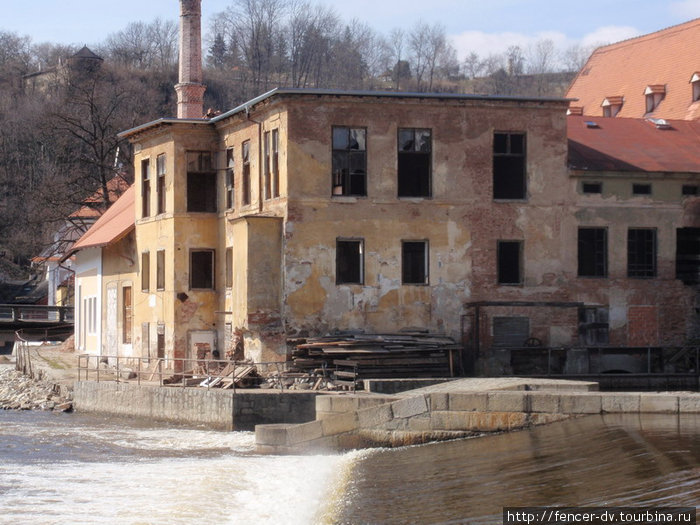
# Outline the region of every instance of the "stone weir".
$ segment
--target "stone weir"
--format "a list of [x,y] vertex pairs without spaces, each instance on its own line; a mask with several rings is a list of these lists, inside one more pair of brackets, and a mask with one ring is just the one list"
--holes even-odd
[[456,380],[392,395],[361,393],[344,395],[320,396],[316,398],[316,420],[299,424],[269,424],[255,426],[257,451],[261,453],[285,454],[326,449],[333,450],[377,446],[399,446],[466,437],[487,433],[514,430],[588,414],[613,413],[700,413],[700,393],[638,393],[598,392],[598,383],[577,381],[517,378],[479,379],[470,378]]

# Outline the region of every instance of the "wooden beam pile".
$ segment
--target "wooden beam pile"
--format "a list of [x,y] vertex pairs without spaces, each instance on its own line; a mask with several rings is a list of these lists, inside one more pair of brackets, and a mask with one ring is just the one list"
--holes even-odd
[[292,355],[293,365],[296,369],[310,372],[325,368],[327,372],[333,374],[337,382],[346,382],[353,383],[359,380],[377,378],[406,378],[453,377],[456,363],[455,359],[461,347],[448,337],[421,332],[402,332],[389,334],[345,334],[312,338],[297,346]]

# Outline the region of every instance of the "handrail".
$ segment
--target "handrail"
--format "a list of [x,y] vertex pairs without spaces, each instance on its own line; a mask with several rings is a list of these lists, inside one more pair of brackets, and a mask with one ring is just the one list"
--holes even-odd
[[39,305],[17,304],[0,304],[0,323],[34,322],[67,323],[74,323],[74,307],[70,306],[55,306]]

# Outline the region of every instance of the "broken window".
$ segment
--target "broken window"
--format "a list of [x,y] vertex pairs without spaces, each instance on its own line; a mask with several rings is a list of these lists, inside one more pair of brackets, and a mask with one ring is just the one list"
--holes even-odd
[[157,290],[165,290],[165,250],[157,250],[157,263],[156,282]]
[[363,241],[360,239],[338,239],[336,242],[336,284],[363,284]]
[[497,249],[498,265],[497,263],[498,281],[499,284],[513,285],[522,283],[522,241],[498,241]]
[[142,217],[150,217],[150,197],[151,193],[150,180],[150,159],[145,159],[141,161],[142,199]]
[[226,151],[226,160],[225,183],[226,209],[232,209],[234,206],[234,166],[235,162],[234,157],[234,149],[229,147]]
[[214,289],[214,250],[193,250],[190,254],[190,289]]
[[143,252],[141,256],[141,280],[142,288],[141,288],[143,292],[148,292],[150,288],[150,256],[149,252]]
[[578,233],[578,276],[583,277],[605,277],[607,274],[607,230],[604,228],[579,228]]
[[427,241],[402,241],[402,284],[428,284],[428,245]]
[[233,265],[233,255],[231,247],[227,247],[225,253],[225,284],[226,288],[231,288],[233,279],[232,271]]
[[634,183],[632,190],[633,195],[651,195],[652,191],[652,187],[651,184],[643,183]]
[[131,344],[132,340],[132,323],[133,319],[132,298],[132,290],[131,286],[124,286],[122,289],[122,342],[125,344]]
[[187,154],[187,212],[216,212],[217,209],[216,176],[212,161],[212,154],[209,152],[203,152],[189,151]]
[[274,129],[271,136],[272,138],[271,150],[272,150],[271,160],[272,182],[272,197],[279,197],[280,193],[279,166],[279,129]]
[[602,193],[602,183],[598,182],[583,182],[582,185],[582,190],[584,194],[598,194]]
[[241,151],[242,153],[242,205],[248,205],[251,203],[251,187],[250,164],[250,141],[246,141],[242,143]]
[[265,199],[270,199],[272,195],[272,187],[271,164],[271,149],[270,151],[271,143],[271,135],[270,131],[265,131],[263,139],[263,166],[264,188],[264,195]]
[[166,189],[165,181],[166,167],[166,158],[165,154],[158,155],[156,160],[157,176],[157,185],[156,189],[157,193],[157,214],[165,213],[166,209],[166,197],[165,193]]
[[398,197],[429,197],[431,193],[431,153],[432,147],[431,130],[427,129],[399,129],[398,134]]
[[628,277],[652,277],[656,276],[656,229],[634,229],[630,228],[628,231],[628,256],[627,273]]
[[332,127],[332,166],[333,180],[332,195],[347,195],[362,196],[366,195],[366,128]]
[[681,280],[684,284],[691,285],[700,284],[700,228],[680,228],[676,230],[676,278]]
[[607,307],[581,307],[579,310],[579,336],[581,345],[591,346],[606,345],[609,341],[609,316]]
[[526,199],[526,164],[525,133],[507,133],[495,132],[493,142],[493,199]]

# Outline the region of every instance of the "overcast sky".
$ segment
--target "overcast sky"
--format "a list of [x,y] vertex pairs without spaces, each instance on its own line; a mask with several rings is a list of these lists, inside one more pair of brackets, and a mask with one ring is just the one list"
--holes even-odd
[[[524,47],[538,39],[549,38],[562,50],[575,43],[588,45],[613,42],[654,31],[700,17],[700,0],[587,0],[579,2],[565,2],[554,0],[310,0],[333,8],[345,22],[355,18],[385,35],[396,26],[408,30],[419,20],[432,24],[436,22],[444,25],[461,59],[473,50],[482,56],[503,51],[514,44]],[[140,21],[149,22],[158,17],[175,20],[179,17],[179,0],[120,0],[113,2],[92,0],[2,0],[3,15],[0,19],[0,30],[31,36],[34,43],[47,42],[93,46],[102,42],[111,33],[119,31],[131,22]],[[204,33],[213,14],[223,11],[232,4],[233,0],[202,0]]]

